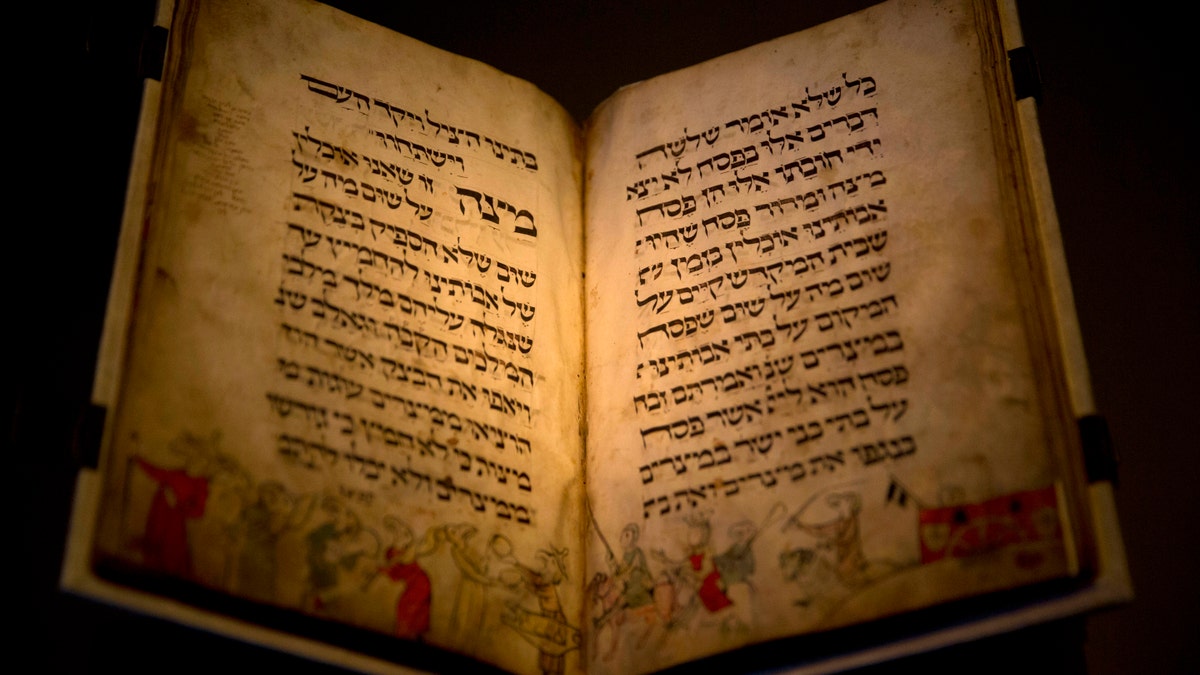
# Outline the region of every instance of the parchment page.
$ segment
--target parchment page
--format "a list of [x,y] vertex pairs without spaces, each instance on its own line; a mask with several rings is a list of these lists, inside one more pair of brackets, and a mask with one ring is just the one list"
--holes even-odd
[[1055,468],[1018,293],[974,9],[969,2],[891,2],[810,30],[627,88],[603,105],[590,129],[587,196],[588,492],[596,530],[589,540],[589,602],[597,629],[587,651],[593,665],[614,672],[642,671],[785,635],[828,629],[950,600],[1072,573],[1071,534],[1063,516],[1062,477]]
[[528,84],[312,2],[186,2],[172,31],[188,48],[172,54],[165,133],[123,386],[106,454],[107,488],[98,551],[102,563],[180,579],[233,595],[452,649],[518,672],[537,672],[539,660],[560,665],[577,654],[582,572],[579,400],[582,363],[580,168],[574,124],[559,106]]

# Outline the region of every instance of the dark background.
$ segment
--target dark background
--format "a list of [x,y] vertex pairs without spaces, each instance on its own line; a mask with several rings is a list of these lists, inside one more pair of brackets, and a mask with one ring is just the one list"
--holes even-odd
[[[1039,115],[1097,406],[1106,417],[1120,460],[1117,500],[1137,596],[1131,605],[878,667],[872,670],[1090,672],[1200,672],[1196,639],[1200,625],[1197,431],[1200,334],[1200,241],[1196,205],[1195,59],[1189,22],[1162,3],[1051,3],[1019,1],[1026,41],[1038,58],[1043,81]],[[10,354],[4,398],[4,484],[16,488],[10,510],[16,543],[4,548],[17,567],[6,575],[18,598],[8,633],[38,672],[195,672],[230,667],[319,671],[320,666],[62,594],[57,581],[85,414],[121,210],[139,96],[138,42],[150,15],[149,2],[26,3],[33,14],[9,23],[8,118],[7,298],[3,320]],[[868,4],[863,2],[531,2],[499,8],[435,2],[397,3],[339,0],[336,6],[534,82],[581,119],[617,87],[810,26]]]

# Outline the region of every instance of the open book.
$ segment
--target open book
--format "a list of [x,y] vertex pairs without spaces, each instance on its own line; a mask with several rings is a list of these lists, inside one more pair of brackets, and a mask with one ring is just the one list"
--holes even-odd
[[[646,672],[773,641],[832,635],[918,616],[922,634],[877,630],[864,658],[879,658],[1122,600],[1130,592],[1107,484],[1088,482],[1077,424],[1091,402],[1031,104],[1014,96],[1007,51],[1021,44],[1011,8],[983,1],[887,2],[830,23],[619,90],[581,128],[535,86],[311,1],[182,1],[173,9],[163,81],[147,97],[95,394],[108,411],[99,470],[82,473],[64,585],[88,594],[367,670],[386,667],[380,653],[359,657],[281,632],[289,618],[387,638],[386,658],[437,670],[464,657],[517,673]],[[857,657],[806,650],[819,669],[855,663]]]

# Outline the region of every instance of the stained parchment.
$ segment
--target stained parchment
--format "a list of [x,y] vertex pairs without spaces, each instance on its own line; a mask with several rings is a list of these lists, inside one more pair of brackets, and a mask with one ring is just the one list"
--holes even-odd
[[1045,421],[1055,414],[1039,389],[1029,342],[1044,339],[1023,315],[1011,245],[1014,229],[995,147],[999,138],[982,69],[979,18],[972,3],[894,3],[627,88],[601,107],[587,147],[596,178],[587,187],[588,276],[589,496],[597,530],[589,542],[590,601],[597,628],[588,646],[596,668],[622,672],[653,669],[758,641],[850,624],[944,601],[1071,573],[1072,559],[1059,471]]
[[[98,555],[107,564],[127,565],[249,599],[452,649],[516,671],[536,672],[539,658],[569,659],[580,643],[581,433],[578,412],[582,374],[580,174],[572,121],[560,107],[528,84],[316,4],[184,2],[176,24],[167,83],[168,93],[126,373],[106,458],[108,482]],[[555,623],[557,643],[538,630]]]

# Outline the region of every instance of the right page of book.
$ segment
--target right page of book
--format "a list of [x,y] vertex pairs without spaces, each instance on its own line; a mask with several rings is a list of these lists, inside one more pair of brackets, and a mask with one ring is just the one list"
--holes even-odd
[[994,7],[966,0],[940,3],[897,1],[621,90],[596,113],[590,126],[586,193],[588,400],[589,588],[593,630],[587,657],[598,670],[645,671],[770,639],[840,627],[990,592],[1078,574],[1081,567],[1071,475],[1063,459],[1072,437],[1053,386],[1053,335],[1030,307],[1036,292],[1020,215],[1019,175],[1005,123],[1003,53],[993,29]]

